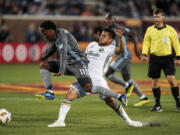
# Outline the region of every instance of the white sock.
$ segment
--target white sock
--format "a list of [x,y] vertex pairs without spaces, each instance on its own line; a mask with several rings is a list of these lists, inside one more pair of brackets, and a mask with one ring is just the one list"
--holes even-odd
[[129,83],[127,82],[125,82],[125,86],[123,87],[127,88],[129,85]]
[[143,95],[139,98],[142,99],[146,97],[147,96]]
[[119,114],[127,123],[131,121],[131,120],[127,114],[122,106],[121,105],[119,109],[120,113]]
[[54,90],[53,89],[50,89],[46,91],[50,93],[53,94],[54,92]]
[[66,118],[66,116],[70,109],[71,108],[71,104],[63,103],[62,103],[60,107],[58,119],[59,122],[64,122]]

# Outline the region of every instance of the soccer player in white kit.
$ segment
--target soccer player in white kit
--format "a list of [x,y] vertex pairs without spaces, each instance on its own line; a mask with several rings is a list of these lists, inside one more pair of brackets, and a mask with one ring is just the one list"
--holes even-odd
[[[95,42],[90,43],[86,49],[86,52],[88,60],[89,60],[88,69],[90,76],[91,77],[93,86],[101,87],[106,88],[110,90],[104,77],[104,70],[108,64],[112,56],[113,56],[118,53],[120,53],[120,48],[121,50],[123,45],[118,46],[120,47],[115,47],[112,43],[113,40],[115,35],[114,31],[108,28],[104,28],[102,32],[99,41],[99,43]],[[65,125],[65,120],[66,116],[69,111],[71,106],[71,102],[76,99],[79,98],[83,97],[89,94],[91,94],[84,91],[78,82],[75,82],[75,83],[71,85],[69,90],[64,99],[63,102],[60,107],[59,113],[58,120],[47,126],[50,127],[64,127]],[[111,98],[110,97],[100,96],[118,115],[124,119],[129,126],[140,127],[144,124],[138,121],[134,121],[130,119],[121,105],[120,105]],[[117,29],[116,33],[117,33],[121,42],[121,37],[122,33]],[[121,44],[123,44],[122,41]]]

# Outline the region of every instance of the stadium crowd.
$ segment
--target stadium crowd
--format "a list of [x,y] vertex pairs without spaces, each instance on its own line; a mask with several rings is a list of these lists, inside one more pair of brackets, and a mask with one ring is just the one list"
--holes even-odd
[[92,1],[86,0],[58,0],[60,1],[54,0],[0,0],[0,13],[3,14],[16,14],[20,15],[24,14],[49,15],[70,15],[91,16],[99,16],[103,15],[107,12],[111,12],[115,14],[115,15],[129,17],[135,17],[150,16],[154,7],[160,8],[164,10],[165,14],[169,16],[179,16],[180,14],[180,9],[177,7],[180,7],[180,1],[178,0],[90,0]]
[[[0,0],[0,16],[7,15],[41,15],[43,16],[48,15],[52,15],[56,16],[58,15],[77,16],[75,15],[82,16],[100,16],[104,15],[108,12],[114,13],[114,15],[127,17],[134,18],[140,18],[146,16],[151,16],[154,8],[162,8],[167,16],[180,16],[180,4],[180,0],[90,0],[92,1],[86,0],[58,0],[60,1],[54,0]],[[86,22],[74,22],[72,26],[69,26],[68,30],[73,34],[78,41],[92,41],[92,27]],[[20,41],[31,42],[35,42],[42,41],[42,38],[37,29],[38,26],[33,26],[33,24],[29,24],[26,31],[24,31],[24,38]],[[0,35],[0,41],[3,42],[16,41],[11,32],[8,28],[8,24],[2,23],[0,30],[2,31]],[[142,30],[135,30],[141,33],[142,33]],[[142,40],[141,36],[138,37]]]

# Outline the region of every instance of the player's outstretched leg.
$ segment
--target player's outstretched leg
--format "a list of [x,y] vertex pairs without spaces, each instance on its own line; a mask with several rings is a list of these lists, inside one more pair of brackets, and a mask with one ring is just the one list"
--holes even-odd
[[106,104],[114,110],[120,117],[124,119],[126,123],[130,126],[137,127],[142,127],[143,125],[143,123],[138,121],[131,120],[126,112],[123,107],[113,100],[112,98],[108,97],[104,97],[100,96],[102,100],[103,99],[106,103]]
[[92,89],[92,93],[99,94],[103,96],[112,97],[113,97],[119,100],[123,105],[124,106],[126,107],[127,105],[127,99],[126,94],[119,94],[112,91],[106,88],[99,86],[94,87]]

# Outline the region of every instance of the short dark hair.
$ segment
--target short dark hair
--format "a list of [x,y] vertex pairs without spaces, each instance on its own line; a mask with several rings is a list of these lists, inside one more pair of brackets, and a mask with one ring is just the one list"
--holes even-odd
[[157,14],[161,13],[161,15],[164,15],[164,11],[161,9],[155,9],[154,11],[153,9],[153,14]]
[[40,28],[49,29],[51,29],[56,30],[57,28],[56,24],[52,21],[48,20],[44,21],[43,21],[40,26]]
[[106,16],[106,18],[113,18],[114,17],[112,13],[107,13]]
[[102,31],[102,27],[98,26],[96,26],[97,27],[94,27],[93,31],[94,35],[96,33],[101,33]]
[[108,28],[104,28],[102,31],[108,32],[110,36],[114,39],[115,37],[115,33],[113,29],[106,27]]

